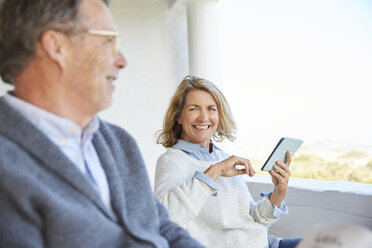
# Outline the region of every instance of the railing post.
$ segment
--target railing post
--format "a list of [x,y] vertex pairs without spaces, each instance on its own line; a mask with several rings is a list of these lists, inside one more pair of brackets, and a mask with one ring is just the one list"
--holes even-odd
[[216,83],[220,81],[219,45],[218,26],[218,10],[217,8],[218,0],[186,0],[187,16],[188,44],[189,66],[189,70],[190,74],[204,78]]

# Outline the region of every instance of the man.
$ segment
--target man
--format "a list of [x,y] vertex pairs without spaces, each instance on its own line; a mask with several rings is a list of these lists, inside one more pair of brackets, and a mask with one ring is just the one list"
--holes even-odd
[[143,161],[134,140],[123,130],[100,120],[96,114],[110,105],[114,82],[120,69],[126,66],[125,57],[117,50],[118,34],[105,0],[29,0],[25,1],[3,0],[0,9],[0,75],[4,81],[14,85],[14,90],[0,99],[0,247],[106,247],[201,247],[184,230],[169,220],[166,210],[153,196]]

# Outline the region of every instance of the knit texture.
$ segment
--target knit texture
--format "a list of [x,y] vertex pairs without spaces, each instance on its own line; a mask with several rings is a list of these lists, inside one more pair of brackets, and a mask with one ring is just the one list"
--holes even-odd
[[98,194],[93,187],[76,167],[40,130],[25,119],[0,98],[0,247],[51,247],[107,248],[126,247],[202,247],[192,239],[181,227],[170,221],[166,210],[156,199],[152,193],[145,166],[136,144],[130,135],[122,129],[101,121],[100,128],[94,136],[93,141],[103,168],[107,176],[111,194],[112,205],[115,215],[108,211]]
[[[181,150],[171,148],[158,159],[156,168],[155,183],[155,193],[159,200],[165,205],[169,212],[171,219],[187,229],[191,235],[207,247],[220,248],[262,248],[268,246],[267,231],[267,226],[273,223],[277,220],[272,214],[274,208],[268,199],[264,198],[255,204],[242,176],[229,177],[220,177],[215,181],[218,187],[217,196],[212,196],[216,191],[200,180],[194,177],[196,171],[203,172],[214,162],[200,161],[189,156]],[[224,159],[229,156],[221,150],[217,156]]]

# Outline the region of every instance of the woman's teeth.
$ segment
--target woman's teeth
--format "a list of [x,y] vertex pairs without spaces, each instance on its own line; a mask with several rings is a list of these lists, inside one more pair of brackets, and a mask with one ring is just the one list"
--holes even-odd
[[208,125],[204,126],[195,126],[197,130],[198,129],[202,129],[204,130],[208,129]]

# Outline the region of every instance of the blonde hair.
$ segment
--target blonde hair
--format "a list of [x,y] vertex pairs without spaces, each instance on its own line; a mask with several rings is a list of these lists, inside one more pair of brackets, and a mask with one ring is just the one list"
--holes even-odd
[[219,123],[217,129],[217,131],[213,137],[215,141],[220,142],[227,137],[230,141],[234,141],[236,137],[234,135],[236,129],[236,125],[231,112],[228,102],[220,90],[211,82],[204,79],[189,75],[182,80],[171,100],[163,121],[163,129],[158,132],[157,143],[162,145],[167,148],[171,147],[175,144],[177,139],[181,138],[182,126],[176,121],[180,116],[185,104],[185,99],[188,92],[194,90],[202,90],[210,93],[216,102],[219,116]]

